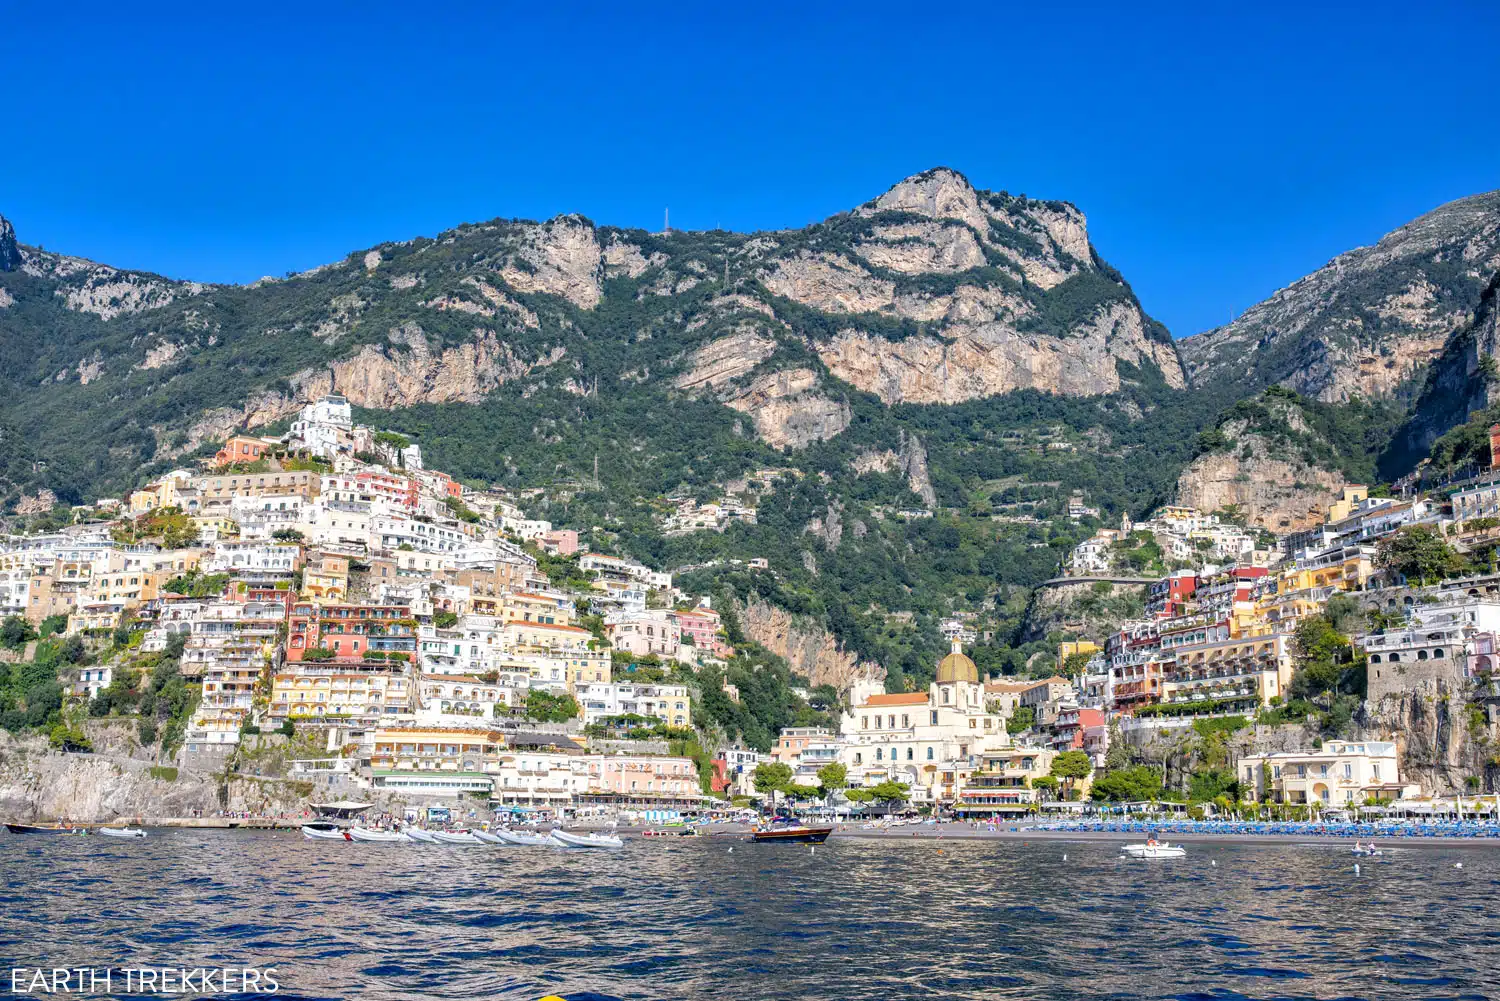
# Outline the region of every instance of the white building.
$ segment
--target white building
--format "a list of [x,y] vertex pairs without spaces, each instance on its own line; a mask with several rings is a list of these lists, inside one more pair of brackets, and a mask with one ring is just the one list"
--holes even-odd
[[313,455],[331,459],[342,450],[352,449],[352,409],[347,399],[340,395],[331,394],[305,406],[291,427],[289,441],[304,448]]
[[1370,798],[1393,799],[1410,797],[1419,794],[1418,787],[1401,783],[1396,744],[1392,742],[1329,740],[1320,749],[1243,756],[1237,766],[1241,783],[1257,801],[1299,804],[1317,803],[1335,807],[1358,806]]
[[576,696],[583,710],[584,724],[594,723],[608,717],[635,715],[657,719],[668,725],[685,727],[691,724],[691,710],[687,687],[680,685],[644,685],[608,682],[577,686]]
[[202,560],[201,568],[204,573],[236,573],[255,572],[291,575],[295,569],[301,546],[295,544],[279,544],[260,541],[218,541]]

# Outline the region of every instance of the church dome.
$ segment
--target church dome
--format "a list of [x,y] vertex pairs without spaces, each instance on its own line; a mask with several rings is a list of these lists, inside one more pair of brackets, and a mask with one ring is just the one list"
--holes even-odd
[[940,661],[937,670],[936,680],[938,684],[961,682],[975,684],[979,681],[977,667],[971,659],[961,652],[959,644],[955,639],[951,652]]

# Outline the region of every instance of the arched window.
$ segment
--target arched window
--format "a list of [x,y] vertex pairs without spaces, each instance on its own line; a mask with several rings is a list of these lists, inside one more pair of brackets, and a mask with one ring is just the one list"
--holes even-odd
[[1428,659],[1428,652],[1425,650],[1420,650],[1417,652],[1416,659],[1419,661],[1424,661]]
[[926,758],[930,761],[934,759],[934,750],[930,745],[926,750]]
[[879,761],[883,760],[883,749],[877,747],[875,753],[876,760]]
[[1391,652],[1388,656],[1388,662],[1393,663],[1400,662],[1401,658],[1400,654],[1397,652]]
[[908,761],[913,760],[914,756],[914,748],[908,747],[906,751],[906,758]]
[[1381,655],[1377,653],[1370,655],[1369,662],[1376,664],[1381,663]]

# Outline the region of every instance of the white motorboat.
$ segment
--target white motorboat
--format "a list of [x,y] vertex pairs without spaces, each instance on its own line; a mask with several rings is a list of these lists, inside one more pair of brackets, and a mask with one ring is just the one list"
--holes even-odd
[[415,842],[432,844],[439,843],[433,833],[419,828],[407,828],[404,832],[410,840]]
[[412,839],[406,834],[399,831],[389,831],[368,829],[359,827],[350,827],[349,833],[352,840],[359,842],[382,843],[411,843]]
[[441,844],[465,845],[482,844],[483,842],[473,834],[467,831],[435,831],[431,834]]
[[623,847],[623,841],[617,836],[602,834],[578,834],[555,829],[549,835],[554,844],[565,847],[576,848],[618,848]]
[[300,826],[306,839],[317,840],[332,840],[347,841],[351,839],[348,833],[336,824],[325,821],[317,821]]
[[1186,853],[1182,846],[1152,840],[1142,844],[1129,844],[1122,846],[1122,852],[1130,858],[1141,859],[1156,859],[1179,858],[1185,857]]
[[123,827],[125,828],[102,827],[97,830],[98,834],[114,838],[125,839],[143,839],[147,837],[147,832],[143,829]]
[[504,844],[503,840],[495,834],[485,831],[476,830],[471,832],[474,836],[487,843],[494,844]]
[[499,830],[494,833],[504,842],[512,845],[533,846],[549,845],[553,843],[546,834],[522,832],[507,830]]

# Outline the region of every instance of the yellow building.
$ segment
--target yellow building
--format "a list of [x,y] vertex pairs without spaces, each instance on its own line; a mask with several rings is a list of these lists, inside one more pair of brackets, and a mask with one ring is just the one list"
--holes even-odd
[[[1042,801],[1042,795],[1034,780],[1049,776],[1053,761],[1060,752],[1050,748],[1018,746],[987,751],[982,757],[980,769],[972,774],[955,807],[957,816],[975,819],[1030,812]],[[1080,797],[1086,798],[1092,780],[1091,776],[1074,781],[1073,788]],[[1063,795],[1060,787],[1057,796]]]
[[122,624],[127,614],[144,602],[156,599],[162,592],[162,587],[176,572],[169,570],[146,571],[140,570],[102,572],[91,576],[69,618],[68,632],[100,632],[114,629]]
[[1355,507],[1360,503],[1368,498],[1368,488],[1363,485],[1351,485],[1343,487],[1340,499],[1329,506],[1326,521],[1331,523],[1339,521],[1349,517]]
[[179,489],[188,490],[192,479],[192,473],[180,469],[171,471],[158,480],[137,491],[133,491],[128,497],[129,513],[134,517],[158,508],[183,507]]
[[370,766],[373,786],[377,789],[408,794],[489,796],[493,791],[495,774],[500,770],[500,757],[507,747],[507,736],[495,727],[411,726],[381,727],[374,734]]
[[1212,700],[1235,703],[1225,708],[1251,710],[1279,696],[1284,698],[1293,670],[1293,660],[1287,634],[1273,634],[1263,625],[1257,633],[1203,640],[1178,647],[1175,651],[1175,661],[1167,664],[1163,671],[1161,702],[1165,704]]
[[340,663],[289,661],[280,666],[273,678],[269,709],[271,719],[303,719],[346,718],[373,723],[388,715],[409,713],[412,709],[413,684],[408,666],[403,662]]
[[342,602],[348,593],[350,561],[349,557],[339,554],[320,552],[309,553],[304,569],[303,586],[301,592],[302,597],[333,602]]
[[568,626],[573,624],[573,608],[545,596],[523,591],[519,591],[500,595],[497,604],[499,615],[503,622],[535,623]]
[[1101,647],[1095,643],[1087,640],[1079,640],[1077,641],[1065,641],[1059,644],[1058,653],[1058,665],[1063,665],[1069,656],[1076,654],[1093,654],[1101,651]]

